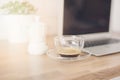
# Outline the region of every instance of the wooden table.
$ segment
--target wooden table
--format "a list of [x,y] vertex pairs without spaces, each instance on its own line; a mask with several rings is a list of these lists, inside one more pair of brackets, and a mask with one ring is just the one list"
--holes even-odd
[[[33,56],[28,54],[27,51],[27,44],[11,44],[6,41],[2,41],[1,39],[0,44],[0,80],[108,80],[111,78],[118,76],[120,76],[120,53],[117,53],[117,54],[100,57],[96,57],[92,56],[86,59],[81,61],[71,62],[56,61],[56,60],[50,58],[45,54],[41,56]],[[52,37],[48,37],[48,44],[50,47],[51,49],[53,46],[53,42]]]

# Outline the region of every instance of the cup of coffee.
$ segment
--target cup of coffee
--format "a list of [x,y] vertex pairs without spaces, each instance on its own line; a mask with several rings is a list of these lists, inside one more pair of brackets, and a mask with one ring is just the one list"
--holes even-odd
[[82,54],[82,50],[84,46],[84,39],[79,36],[58,36],[56,37],[55,37],[54,41],[56,52],[57,50],[57,54],[58,54],[62,57],[77,57],[77,56]]

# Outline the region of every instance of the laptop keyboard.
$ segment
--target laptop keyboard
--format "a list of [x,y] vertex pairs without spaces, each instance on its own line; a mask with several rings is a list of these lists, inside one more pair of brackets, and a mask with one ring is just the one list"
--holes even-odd
[[107,38],[105,39],[93,40],[85,41],[85,45],[84,46],[85,48],[88,47],[101,45],[109,44],[116,43],[120,42],[120,40],[118,39]]

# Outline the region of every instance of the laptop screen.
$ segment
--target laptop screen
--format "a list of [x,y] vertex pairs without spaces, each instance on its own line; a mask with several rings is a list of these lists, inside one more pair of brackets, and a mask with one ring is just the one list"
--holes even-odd
[[104,32],[108,32],[109,28],[110,11],[111,4],[111,0],[64,0],[64,12],[63,33],[65,35],[73,35],[84,34],[93,33]]

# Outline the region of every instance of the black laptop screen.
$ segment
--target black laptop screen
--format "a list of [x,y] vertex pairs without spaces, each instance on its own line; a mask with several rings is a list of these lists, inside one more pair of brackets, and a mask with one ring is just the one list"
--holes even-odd
[[111,0],[64,0],[64,12],[63,33],[65,35],[71,35],[86,34],[91,33],[106,32],[109,30],[109,24],[110,14]]

